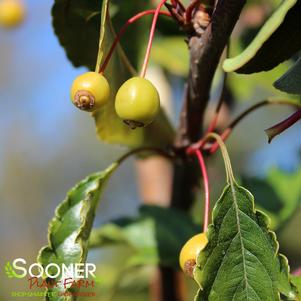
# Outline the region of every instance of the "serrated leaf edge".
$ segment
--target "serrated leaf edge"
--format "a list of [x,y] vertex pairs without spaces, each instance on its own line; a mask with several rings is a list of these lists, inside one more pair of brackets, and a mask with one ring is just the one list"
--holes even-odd
[[[96,187],[91,188],[91,190],[87,192],[86,197],[82,201],[84,204],[81,210],[81,226],[79,227],[77,235],[75,241],[79,243],[81,250],[80,258],[78,263],[83,263],[86,261],[87,253],[83,245],[83,241],[82,236],[85,226],[85,219],[82,215],[83,210],[89,201],[92,191],[97,191],[98,189],[100,194],[105,184],[108,180],[115,169],[119,166],[119,162],[115,162],[103,171],[95,173],[87,177],[83,180],[79,182],[72,188],[68,192],[66,197],[59,205],[56,209],[54,216],[49,223],[48,230],[48,245],[41,248],[39,252],[37,257],[37,261],[43,265],[42,257],[45,252],[50,252],[56,256],[56,249],[54,246],[52,239],[52,231],[55,223],[60,221],[62,218],[62,214],[59,213],[61,208],[65,206],[69,202],[71,194],[75,191],[82,185],[84,185],[91,181],[95,178],[98,182]],[[66,291],[72,290],[68,288],[64,290]],[[50,300],[47,296],[45,300]],[[69,207],[65,207],[69,209],[65,213],[71,208]]]
[[[90,175],[83,180],[79,182],[68,192],[66,197],[59,205],[55,210],[55,215],[51,220],[49,223],[48,230],[48,245],[41,249],[39,253],[38,258],[40,258],[42,251],[46,249],[54,253],[55,255],[55,247],[54,247],[51,235],[52,233],[53,227],[56,222],[60,222],[62,218],[62,216],[59,212],[61,208],[68,204],[70,197],[71,194],[75,191],[82,185],[84,185],[91,181],[94,177],[98,179],[98,183],[97,187],[93,187],[93,191],[99,189],[99,187],[103,178],[110,175],[116,168],[119,165],[116,163],[114,163],[106,169],[104,171],[95,173],[91,175]],[[78,234],[76,240],[79,239],[79,238],[82,233],[82,232],[84,225],[82,225],[79,229]],[[87,194],[86,198],[81,201],[86,202],[89,200],[89,196],[92,191],[92,188]],[[70,208],[69,206],[67,212]]]
[[[300,74],[301,58],[301,56],[295,63],[295,64],[288,69],[284,74],[273,83],[273,86],[277,89],[283,92],[289,93],[290,94],[297,95],[301,94],[301,87],[298,89],[300,90],[296,91],[296,88],[287,87],[287,82],[290,81],[290,78],[295,75],[296,75],[296,70],[298,70]],[[299,84],[299,86],[301,86],[301,81]]]
[[[288,264],[288,260],[285,255],[279,253],[279,244],[276,238],[275,232],[269,229],[270,219],[265,213],[259,210],[256,210],[255,205],[255,201],[254,197],[250,191],[243,187],[239,185],[234,181],[233,185],[240,189],[244,190],[250,197],[252,208],[253,213],[260,218],[262,222],[261,226],[264,226],[267,233],[272,238],[275,243],[273,247],[274,251],[274,256],[279,258],[279,263],[280,267],[284,274],[288,279],[291,287],[295,289],[295,286],[290,282],[289,275],[290,269]],[[232,185],[228,184],[224,189],[221,195],[216,203],[212,212],[212,224],[210,224],[207,231],[207,236],[209,242],[210,238],[212,232],[214,228],[215,223],[214,210],[222,200],[226,192]],[[197,264],[194,270],[194,279],[199,284],[199,288],[195,297],[193,301],[198,301],[199,296],[203,290],[202,283],[197,280],[196,276],[197,268],[201,276],[202,271]],[[290,300],[296,300],[297,294],[296,290],[291,294],[295,294],[287,296]],[[199,252],[198,258],[203,255],[201,254],[209,248],[209,243],[200,254]],[[280,289],[281,288],[277,287],[278,291],[279,299],[280,301]]]

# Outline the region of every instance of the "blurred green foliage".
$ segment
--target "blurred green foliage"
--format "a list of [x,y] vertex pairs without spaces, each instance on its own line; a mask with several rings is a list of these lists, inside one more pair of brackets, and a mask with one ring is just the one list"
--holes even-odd
[[272,168],[267,174],[265,178],[253,178],[243,177],[242,180],[243,185],[249,189],[254,194],[258,208],[262,209],[271,219],[272,224],[271,225],[273,229],[278,229],[284,226],[292,217],[300,206],[301,204],[301,168],[292,173],[285,172],[276,168]]
[[189,238],[197,233],[199,226],[195,225],[189,216],[182,212],[174,209],[169,209],[153,206],[142,206],[139,210],[139,215],[134,218],[122,218],[103,225],[98,229],[92,231],[90,241],[91,248],[99,247],[103,247],[115,245],[126,245],[132,249],[132,254],[123,263],[129,267],[139,265],[153,265],[158,264],[167,266],[171,266],[177,269],[179,266],[178,259],[180,251],[183,245]]

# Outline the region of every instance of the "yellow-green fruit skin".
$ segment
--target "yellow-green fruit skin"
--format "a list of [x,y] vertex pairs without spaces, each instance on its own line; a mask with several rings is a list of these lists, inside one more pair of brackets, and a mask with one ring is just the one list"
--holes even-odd
[[16,27],[21,24],[24,20],[26,15],[25,8],[22,2],[18,0],[0,0],[0,26],[7,28],[12,28]]
[[186,271],[185,265],[188,261],[192,261],[196,262],[197,257],[200,252],[204,249],[208,242],[208,240],[205,233],[201,233],[194,236],[187,241],[183,247],[180,253],[179,260],[180,266],[185,273]]
[[116,95],[115,104],[115,108],[117,115],[127,123],[131,123],[132,122],[138,126],[145,126],[149,124],[154,120],[158,113],[160,108],[160,98],[157,90],[153,84],[148,80],[141,77],[133,77],[125,82],[118,91]]
[[[74,105],[83,110],[88,111],[94,111],[102,107],[109,102],[110,95],[110,86],[106,78],[101,74],[94,72],[86,72],[76,78],[73,82],[71,89],[71,99]],[[89,104],[83,103],[83,97],[89,97]]]

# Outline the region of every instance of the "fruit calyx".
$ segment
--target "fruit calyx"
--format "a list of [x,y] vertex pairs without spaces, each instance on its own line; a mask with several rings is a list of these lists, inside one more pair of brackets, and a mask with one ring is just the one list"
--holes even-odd
[[88,91],[84,90],[80,90],[78,91],[77,91],[74,97],[74,102],[75,106],[82,110],[92,110],[95,104],[95,97]]
[[140,127],[144,127],[146,125],[143,123],[138,121],[130,120],[124,120],[122,121],[132,129],[135,129]]
[[80,75],[73,81],[71,89],[71,100],[76,107],[82,110],[90,112],[100,109],[108,103],[110,99],[110,86],[107,80],[103,75],[96,72],[87,72]]
[[182,248],[182,249],[180,253],[179,260],[180,266],[185,274],[191,277],[193,277],[193,275],[194,269],[196,265],[197,257],[198,257],[200,252],[205,248],[208,242],[208,240],[205,232],[196,235],[189,239]]

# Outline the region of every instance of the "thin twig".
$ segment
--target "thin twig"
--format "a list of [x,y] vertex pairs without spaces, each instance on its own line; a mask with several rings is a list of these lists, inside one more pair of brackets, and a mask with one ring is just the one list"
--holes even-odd
[[170,150],[154,147],[140,147],[142,148],[137,148],[132,150],[125,154],[116,161],[120,164],[130,157],[138,154],[145,153],[152,153],[157,154],[171,160],[175,158],[175,154]]
[[[270,98],[263,100],[251,106],[240,114],[234,119],[230,123],[220,135],[224,142],[228,137],[229,137],[235,127],[244,119],[251,113],[262,107],[270,105],[287,105],[298,108],[301,108],[301,104],[299,102],[287,99],[277,99]],[[192,152],[196,149],[200,149],[209,150],[210,153],[214,153],[218,148],[219,147],[217,143],[206,145],[205,144],[206,140],[203,138],[197,142],[189,146],[187,150],[189,152],[187,153]]]
[[268,137],[268,141],[270,144],[272,140],[278,135],[279,135],[292,126],[296,123],[301,119],[301,109],[298,110],[290,116],[284,120],[273,126],[265,130],[266,133]]
[[[261,101],[254,105],[250,107],[246,110],[237,116],[226,128],[221,135],[221,136],[224,142],[228,137],[229,137],[235,127],[251,113],[262,107],[270,105],[287,105],[292,106],[297,108],[301,108],[301,104],[297,102],[291,100],[283,99],[268,99]],[[218,148],[218,144],[214,143],[210,148],[210,153],[214,153]]]

